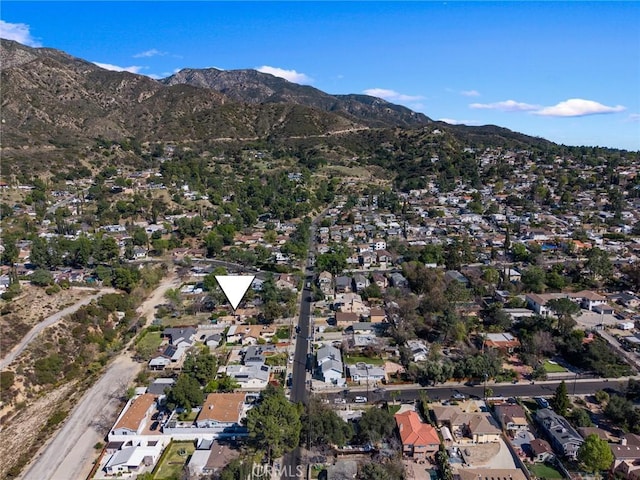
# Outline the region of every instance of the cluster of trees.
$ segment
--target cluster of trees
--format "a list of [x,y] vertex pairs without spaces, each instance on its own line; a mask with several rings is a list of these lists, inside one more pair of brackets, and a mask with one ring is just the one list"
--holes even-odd
[[453,359],[444,357],[440,354],[433,354],[427,361],[410,363],[407,369],[407,375],[417,382],[424,384],[432,384],[441,383],[453,378],[458,379],[470,378],[478,380],[493,379],[503,375],[502,360],[495,351],[491,350],[486,352],[471,352],[463,357]]
[[208,349],[202,349],[196,353],[188,355],[185,360],[181,374],[177,377],[176,382],[167,392],[167,406],[171,409],[182,408],[189,412],[193,407],[203,405],[205,393],[218,392],[232,392],[239,387],[234,379],[225,375],[216,379],[218,361],[215,356],[208,352]]
[[288,401],[282,388],[269,385],[261,393],[258,405],[249,410],[245,421],[249,432],[248,441],[249,445],[256,449],[266,453],[267,461],[280,457],[285,453],[294,449],[299,445],[302,428],[301,418],[302,412],[302,407]]
[[290,236],[288,241],[283,246],[281,250],[284,254],[292,256],[299,259],[305,259],[309,247],[311,219],[308,217],[304,217],[301,222],[298,223],[294,232]]
[[585,332],[571,329],[575,322],[571,316],[576,306],[570,300],[563,299],[550,302],[557,314],[557,318],[536,316],[519,320],[514,326],[514,330],[521,342],[520,357],[524,363],[540,370],[540,375],[544,373],[541,363],[544,358],[557,353],[574,366],[586,371],[590,371],[604,377],[617,377],[629,374],[630,368],[611,348],[606,341],[597,336],[589,342],[584,342]]
[[277,288],[273,275],[269,275],[264,281],[262,289],[259,294],[263,303],[263,307],[260,316],[260,321],[267,324],[273,323],[276,319],[290,316],[294,314],[295,310],[297,297],[294,291],[284,288]]

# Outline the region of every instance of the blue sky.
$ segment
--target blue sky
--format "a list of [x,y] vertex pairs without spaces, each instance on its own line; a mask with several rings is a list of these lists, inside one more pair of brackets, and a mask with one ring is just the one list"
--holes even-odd
[[124,69],[159,79],[183,68],[258,69],[335,94],[367,93],[407,106],[436,120],[473,125],[494,124],[568,145],[596,145],[640,151],[640,2],[231,2],[126,2],[30,2],[2,0],[0,35],[28,45],[55,48],[112,69]]

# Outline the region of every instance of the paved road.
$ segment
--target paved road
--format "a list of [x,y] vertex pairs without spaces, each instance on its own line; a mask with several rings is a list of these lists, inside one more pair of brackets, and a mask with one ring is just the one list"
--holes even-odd
[[[93,447],[96,443],[104,440],[104,436],[115,420],[122,406],[122,399],[127,387],[131,384],[142,366],[134,361],[127,350],[132,343],[133,338],[119,356],[112,361],[104,374],[85,394],[72,411],[63,426],[43,448],[21,478],[25,480],[71,480],[87,478],[97,453]],[[160,285],[137,310],[141,317],[146,318],[146,325],[152,320],[155,306],[164,302],[164,295],[166,291],[179,285],[179,280],[172,274],[162,281]]]
[[[413,402],[424,392],[430,400],[440,400],[449,399],[454,395],[458,393],[468,397],[484,398],[484,389],[483,385],[473,386],[467,386],[463,384],[448,383],[444,385],[421,387],[417,385],[385,386],[381,390],[370,389],[368,395],[369,403],[384,400],[388,401],[395,400],[403,402]],[[533,384],[526,383],[510,384],[489,384],[486,386],[492,390],[492,397],[519,397],[552,396],[561,380],[553,381],[537,382]],[[626,379],[576,379],[565,380],[569,395],[581,395],[592,394],[598,390],[611,389],[624,392],[627,383]],[[333,402],[335,398],[343,398],[349,403],[353,403],[355,396],[366,396],[366,386],[347,390],[316,391],[315,394],[326,398]]]
[[[330,208],[326,208],[313,221],[310,228],[310,244],[306,262],[307,266],[301,300],[299,320],[298,321],[299,333],[297,334],[296,347],[294,359],[290,401],[306,403],[308,398],[307,381],[307,367],[313,367],[307,363],[311,353],[309,338],[313,337],[313,327],[310,321],[310,312],[312,300],[312,290],[311,286],[314,280],[314,272],[311,266],[316,250],[316,235],[317,225],[326,215]],[[280,479],[285,480],[298,479],[299,468],[302,464],[302,457],[301,448],[299,447],[283,457]]]
[[46,328],[58,322],[68,315],[76,311],[81,307],[87,305],[104,294],[117,292],[111,288],[106,288],[97,293],[85,298],[70,306],[50,316],[32,328],[23,338],[0,362],[0,370],[4,369],[12,363],[38,335]]

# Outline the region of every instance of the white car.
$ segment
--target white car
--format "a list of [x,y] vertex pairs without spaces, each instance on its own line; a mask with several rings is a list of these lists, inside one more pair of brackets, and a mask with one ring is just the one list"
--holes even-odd
[[355,403],[367,403],[367,397],[363,396],[356,396],[354,400]]

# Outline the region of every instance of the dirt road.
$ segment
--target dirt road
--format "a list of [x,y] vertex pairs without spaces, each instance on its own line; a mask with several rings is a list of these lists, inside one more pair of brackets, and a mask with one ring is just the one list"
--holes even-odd
[[56,323],[61,320],[66,316],[76,311],[81,307],[87,305],[104,294],[117,292],[111,288],[104,288],[98,293],[85,298],[70,306],[50,316],[32,328],[14,348],[0,361],[0,370],[3,370],[14,361],[35,338],[46,328]]
[[[21,478],[25,480],[80,480],[87,477],[98,454],[94,447],[97,442],[101,442],[116,418],[122,405],[122,399],[127,387],[131,384],[141,368],[141,364],[134,362],[126,347],[119,356],[111,362],[104,374],[83,397],[71,413],[64,425],[41,450]],[[172,272],[138,309],[139,315],[147,319],[147,325],[152,321],[155,306],[164,302],[164,292],[179,285],[179,279]]]

